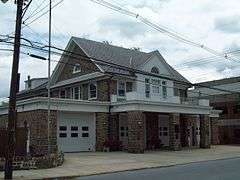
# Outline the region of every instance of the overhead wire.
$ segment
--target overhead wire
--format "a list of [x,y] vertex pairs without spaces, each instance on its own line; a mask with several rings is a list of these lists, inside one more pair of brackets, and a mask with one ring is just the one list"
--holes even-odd
[[[164,34],[181,42],[197,47],[203,49],[208,52],[217,56],[221,56],[222,57],[222,54],[215,50],[208,47],[203,44],[198,43],[193,41],[178,34],[171,30],[171,31],[168,30],[162,26],[156,24],[151,22],[147,19],[141,16],[140,14],[132,12],[132,11],[125,9],[122,7],[115,5],[104,0],[89,0],[100,5],[108,8],[118,12],[135,18],[139,20],[143,23]],[[232,57],[223,56],[226,59],[230,59],[234,61],[239,62],[239,60]]]
[[[80,60],[79,57],[84,58],[89,60],[90,59],[94,61],[98,64],[101,64],[109,67],[110,66],[113,68],[120,69],[126,71],[132,71],[136,73],[142,74],[155,77],[162,78],[174,81],[177,83],[179,83],[185,85],[197,86],[201,86],[203,85],[188,83],[183,81],[177,80],[173,78],[160,75],[158,75],[150,73],[136,69],[123,66],[102,60],[96,58],[85,56],[81,54],[65,50],[53,46],[52,48],[56,50],[59,50],[64,52],[63,56],[66,56]],[[219,88],[212,87],[208,87],[208,88],[220,91],[231,93],[240,93],[238,92],[232,91]],[[38,47],[33,47],[25,44],[21,44],[22,46],[30,48],[39,50],[45,52],[45,53],[48,52],[48,51]],[[58,54],[62,55],[62,53],[52,51],[53,54]],[[11,42],[7,42],[7,43],[12,44]],[[77,55],[77,57],[72,56],[74,55]],[[47,47],[49,46],[44,46]],[[202,86],[205,87],[207,86]],[[72,55],[69,55],[70,54]]]

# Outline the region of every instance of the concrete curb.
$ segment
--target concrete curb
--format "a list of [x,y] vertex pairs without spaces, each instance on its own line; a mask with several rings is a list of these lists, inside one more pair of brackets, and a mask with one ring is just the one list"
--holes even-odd
[[[94,173],[87,175],[82,175],[66,176],[59,177],[45,178],[49,180],[58,179],[58,180],[65,179],[71,179],[79,177],[86,177],[98,175],[111,174],[125,172],[137,171],[150,169],[165,168],[177,166],[187,165],[192,164],[208,162],[213,161],[220,161],[224,160],[239,159],[240,157],[240,156],[236,156],[236,157],[223,158],[219,159],[207,160],[203,160],[192,162],[181,163],[177,164],[167,165],[154,166],[150,167],[136,168],[131,169],[127,170],[118,170],[110,172],[104,172]],[[37,180],[41,180],[39,179],[34,179]]]

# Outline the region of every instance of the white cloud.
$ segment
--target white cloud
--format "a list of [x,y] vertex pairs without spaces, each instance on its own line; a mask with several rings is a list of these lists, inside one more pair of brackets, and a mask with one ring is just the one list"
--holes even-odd
[[[128,47],[139,47],[145,51],[151,51],[157,49],[162,53],[165,58],[171,65],[184,63],[187,59],[196,59],[212,55],[203,50],[187,45],[181,43],[162,34],[139,22],[134,18],[123,15],[111,10],[88,1],[70,0],[72,1],[65,1],[53,10],[53,44],[59,47],[65,47],[69,38],[73,36],[85,37],[101,41],[107,40],[117,45]],[[208,0],[200,0],[196,1],[188,0],[124,0],[120,1],[114,0],[106,0],[118,4],[133,11],[138,13],[156,23],[167,27],[197,42],[203,43],[209,47],[218,51],[237,49],[240,47],[239,38],[240,33],[236,29],[236,25],[240,22],[235,18],[240,16],[239,6],[239,0],[220,0],[216,1]],[[194,82],[222,78],[231,75],[239,75],[238,71],[237,64],[226,60],[217,58],[216,63],[212,63],[208,66],[204,66],[208,61],[197,66],[193,64],[187,69],[179,70],[182,74]],[[35,41],[47,44],[48,22],[48,17],[47,15],[30,25],[31,29],[27,27],[23,29],[23,36]],[[21,59],[20,70],[22,75],[21,84],[29,73],[32,77],[39,77],[47,75],[47,70],[46,63],[35,60],[29,60],[29,58]],[[5,25],[0,27],[0,34],[6,34],[12,32],[14,28],[15,14],[16,6],[10,1],[0,7],[1,14],[0,23]],[[0,86],[5,88],[0,89],[0,97],[8,95],[8,89],[10,80],[11,56],[7,56],[0,51]],[[39,2],[34,0],[29,11],[30,14]],[[235,22],[221,29],[221,23],[226,22],[233,22],[232,18]],[[225,31],[235,29],[234,33],[229,33]],[[55,3],[60,0],[55,0]]]

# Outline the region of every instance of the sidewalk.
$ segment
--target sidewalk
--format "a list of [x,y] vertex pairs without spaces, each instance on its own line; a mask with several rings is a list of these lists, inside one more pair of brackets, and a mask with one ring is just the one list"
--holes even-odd
[[[105,153],[101,152],[91,153],[83,153],[65,154],[65,161],[63,165],[59,167],[50,169],[36,170],[27,170],[15,171],[14,174],[15,179],[39,179],[46,178],[65,177],[82,176],[114,172],[147,168],[162,167],[203,161],[223,159],[240,157],[240,146],[228,146],[222,145],[220,146],[214,146],[210,149],[204,149],[184,150],[175,152],[167,151],[161,151],[147,152],[144,154],[132,154],[121,152],[117,152]],[[3,178],[4,176],[3,172],[0,172],[0,178]]]

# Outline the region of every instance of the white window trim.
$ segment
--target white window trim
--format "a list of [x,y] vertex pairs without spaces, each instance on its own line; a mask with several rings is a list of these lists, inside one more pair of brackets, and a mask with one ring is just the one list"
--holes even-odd
[[[77,65],[76,63],[73,69],[73,74],[75,74],[81,72],[81,65],[77,63]],[[76,70],[76,66],[79,66],[79,70]]]
[[[161,87],[162,91],[162,97],[165,99],[167,99],[168,95],[168,89],[167,85],[168,87],[168,82],[166,81],[162,81],[162,85],[161,83],[162,89]],[[166,90],[166,95],[164,95],[163,87],[164,88],[165,86]],[[163,83],[164,82],[167,84],[163,85]]]
[[[97,82],[92,82],[88,84],[88,100],[96,100],[98,96],[98,91]],[[92,97],[91,99],[90,94],[90,85],[93,84],[96,86],[96,97]]]
[[[72,94],[71,95],[72,99],[77,100],[81,100],[82,99],[81,90],[81,86],[76,86],[71,88],[71,92]],[[79,88],[79,98],[77,99],[75,99],[75,88],[79,87],[77,88]]]
[[[126,98],[126,81],[120,80],[118,80],[117,83],[117,94],[118,98]],[[119,93],[118,89],[119,91],[119,83],[122,82],[125,84],[125,95],[124,96],[120,96]]]

